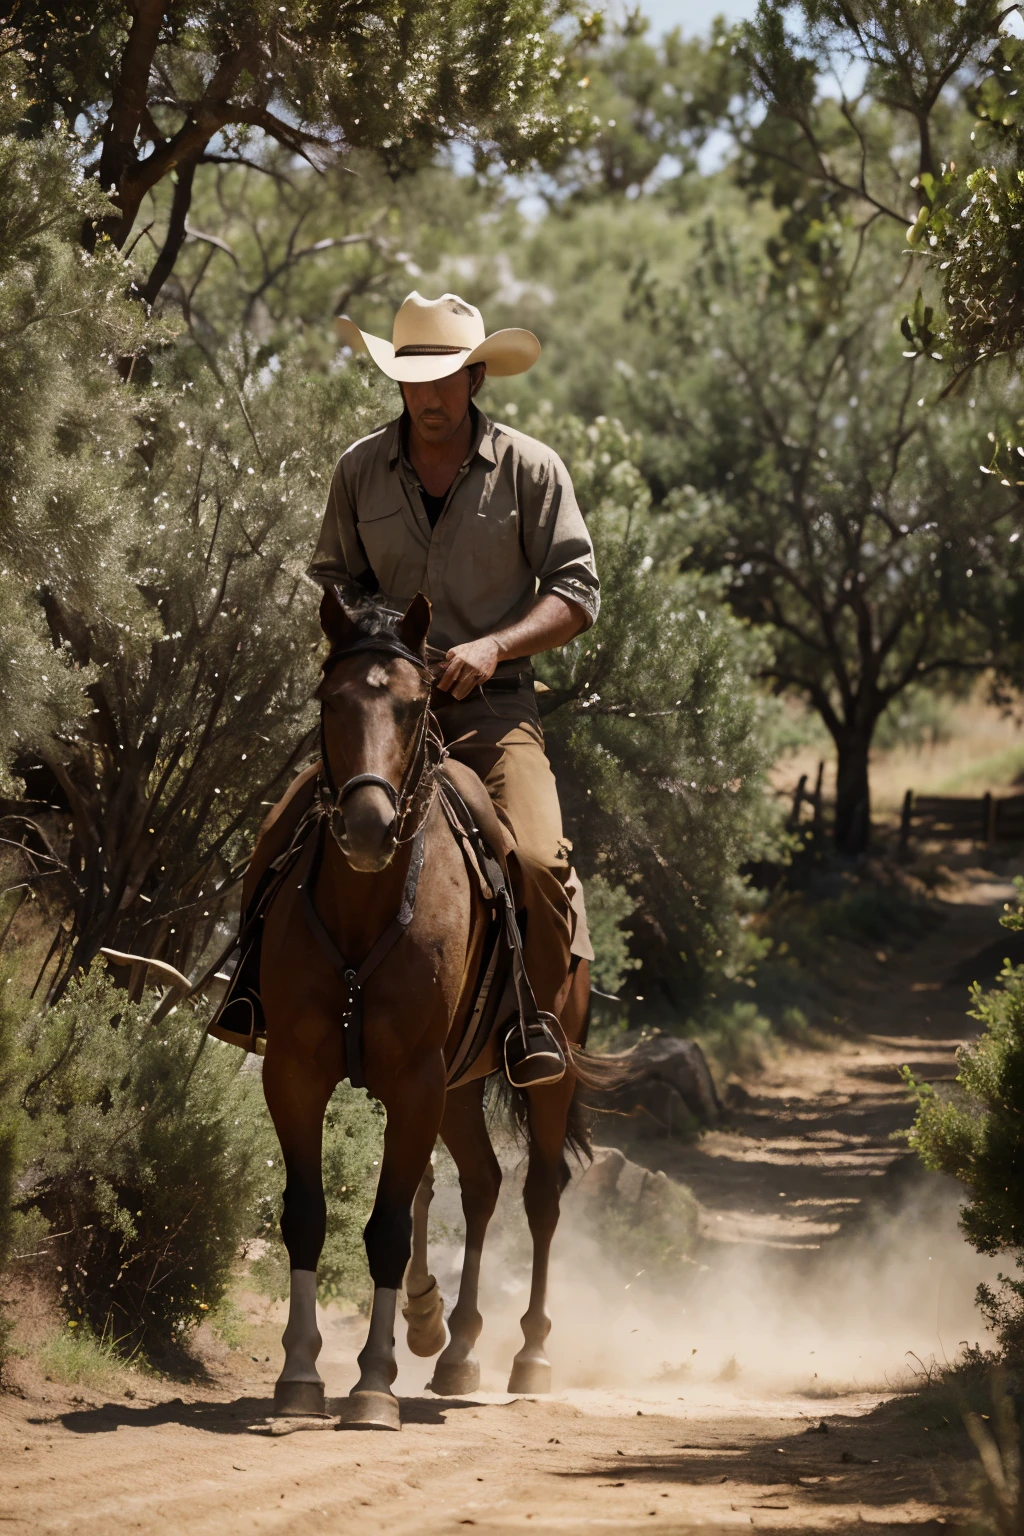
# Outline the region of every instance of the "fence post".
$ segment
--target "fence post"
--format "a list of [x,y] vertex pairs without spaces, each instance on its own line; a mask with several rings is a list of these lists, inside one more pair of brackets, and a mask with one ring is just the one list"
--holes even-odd
[[812,806],[813,810],[812,828],[815,844],[820,846],[822,842],[822,835],[824,823],[823,798],[823,782],[825,767],[824,760],[819,761]]
[[802,802],[808,775],[804,774],[800,778],[794,794],[793,804],[788,823],[788,830],[794,830],[798,827]]
[[898,852],[898,858],[903,861],[907,855],[910,835],[913,803],[913,791],[909,789],[905,793],[901,817]]

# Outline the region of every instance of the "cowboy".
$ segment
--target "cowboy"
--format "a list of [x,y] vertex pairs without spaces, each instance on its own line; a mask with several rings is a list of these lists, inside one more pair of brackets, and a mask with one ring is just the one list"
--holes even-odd
[[[487,336],[479,310],[452,293],[430,301],[413,292],[397,310],[391,342],[363,332],[347,316],[335,320],[338,337],[355,352],[366,351],[380,370],[401,386],[403,415],[346,449],[335,468],[318,543],[308,573],[317,583],[336,586],[345,602],[373,599],[400,613],[420,591],[431,601],[430,645],[441,651],[433,708],[448,754],[474,769],[512,828],[522,879],[517,897],[526,910],[526,965],[537,990],[530,950],[562,946],[561,985],[569,975],[570,950],[591,956],[583,925],[571,944],[576,925],[568,883],[570,869],[554,775],[546,757],[531,664],[533,655],[565,645],[594,622],[600,605],[593,547],[567,471],[556,453],[530,436],[489,420],[473,402],[486,377],[523,374],[537,361],[541,345],[530,331],[509,328]],[[536,1055],[557,1058],[564,1071],[563,1051],[550,1031],[537,1039]],[[554,998],[537,996],[542,1006],[553,1012]]]

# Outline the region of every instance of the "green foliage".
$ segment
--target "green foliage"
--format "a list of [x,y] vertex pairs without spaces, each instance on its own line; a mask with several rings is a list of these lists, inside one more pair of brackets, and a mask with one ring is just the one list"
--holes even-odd
[[927,745],[933,747],[950,740],[953,733],[953,721],[947,701],[929,688],[911,686],[891,702],[879,720],[873,738],[873,748],[883,752],[901,748],[919,749]]
[[267,1223],[279,1180],[279,1157],[255,1075],[240,1073],[241,1055],[211,1040],[196,1061],[197,1033],[174,1015],[157,1026],[148,1023],[151,1006],[129,1003],[96,968],[72,986],[57,1007],[28,1019],[23,1029],[24,1075],[21,1085],[24,1167],[18,1204],[43,1212],[54,1235],[50,1245],[59,1267],[61,1301],[72,1320],[125,1351],[144,1346],[148,1353],[180,1344],[222,1296],[241,1242]]
[[376,424],[381,398],[359,370],[309,374],[295,355],[277,358],[278,368],[232,374],[225,358],[223,380],[172,351],[136,400],[145,435],[122,474],[119,584],[103,606],[78,601],[75,590],[54,579],[48,606],[51,634],[78,663],[97,669],[90,691],[95,707],[86,720],[41,755],[68,796],[72,810],[71,872],[77,884],[76,941],[63,970],[88,963],[102,943],[162,955],[187,969],[211,938],[234,884],[228,873],[248,854],[253,830],[309,751],[316,672],[317,600],[302,575],[319,523],[337,449]]
[[38,1364],[45,1378],[66,1385],[102,1389],[110,1386],[123,1366],[123,1360],[110,1336],[97,1338],[88,1324],[69,1320],[63,1329],[41,1345],[37,1353]]
[[776,1032],[771,1021],[752,1000],[739,1000],[728,1004],[708,1005],[692,1022],[692,1031],[721,1079],[730,1074],[755,1074],[763,1068],[775,1047]]
[[[383,1148],[384,1115],[381,1105],[344,1082],[336,1088],[325,1114],[322,1161],[324,1190],[327,1204],[327,1237],[318,1267],[318,1293],[322,1299],[353,1301],[365,1311],[373,1293],[361,1234],[373,1205]],[[253,1279],[274,1297],[288,1295],[288,1257],[275,1227],[269,1232],[270,1248],[253,1264]]]
[[558,190],[556,206],[567,193],[576,199],[619,198],[656,190],[676,199],[687,196],[686,185],[696,169],[697,155],[727,111],[731,100],[747,82],[722,20],[715,22],[710,40],[684,38],[678,28],[652,43],[646,21],[637,10],[628,16],[624,25],[586,59],[589,83],[587,102],[592,117],[585,145],[568,149],[552,178]]
[[[950,1174],[964,1184],[970,1194],[961,1214],[961,1227],[978,1252],[1011,1256],[1019,1270],[1024,1270],[1024,1188],[1018,1175],[1024,1153],[1024,967],[1006,963],[995,988],[986,992],[975,982],[969,1014],[983,1026],[978,1041],[960,1047],[955,1091],[951,1093],[915,1081],[907,1068],[903,1075],[918,1104],[909,1142],[928,1168]],[[1001,1275],[999,1289],[979,1286],[979,1305],[1007,1355],[1017,1359],[1024,1357],[1024,1279]],[[1024,929],[1024,904],[1002,921],[1006,927]],[[1017,880],[1019,898],[1024,903],[1024,882]]]
[[688,481],[670,496],[675,544],[685,565],[710,573],[729,572],[726,591],[733,611],[768,630],[775,656],[765,672],[778,690],[799,691],[816,710],[835,742],[838,758],[835,840],[846,853],[862,852],[870,832],[868,756],[876,724],[888,706],[912,684],[988,665],[1001,643],[997,615],[1016,556],[1006,531],[1015,503],[978,469],[979,431],[969,412],[947,404],[928,411],[895,335],[900,306],[890,297],[892,253],[879,236],[865,247],[837,222],[816,259],[796,256],[784,270],[733,231],[709,229],[707,253],[675,296],[650,296],[664,334],[674,339],[662,376],[650,391],[649,420],[663,475]]
[[672,568],[661,556],[647,490],[633,460],[637,448],[616,424],[599,421],[590,427],[542,418],[528,425],[558,447],[569,464],[594,537],[605,595],[599,626],[563,650],[539,658],[538,672],[552,691],[541,698],[548,745],[559,776],[565,821],[585,878],[599,873],[635,898],[634,954],[645,962],[645,989],[657,988],[672,1008],[680,1007],[707,966],[734,964],[746,945],[735,915],[744,892],[737,870],[772,845],[773,827],[761,785],[772,731],[772,711],[750,681],[766,657],[758,639],[724,609],[714,584]]
[[135,9],[118,0],[104,0],[76,12],[22,0],[7,44],[20,43],[30,72],[36,125],[57,118],[83,132],[82,157],[116,206],[95,227],[123,248],[147,194],[174,173],[174,193],[157,259],[139,291],[151,303],[172,271],[182,243],[196,172],[210,163],[241,163],[266,139],[313,164],[328,164],[352,148],[377,151],[393,174],[417,167],[455,138],[471,143],[481,170],[495,160],[521,167],[548,163],[586,130],[586,115],[573,56],[581,42],[594,36],[599,23],[572,0],[385,0],[352,8],[320,0],[284,7],[267,0],[229,0],[219,5],[146,3]]
[[[0,1281],[5,1274],[12,1254],[15,1227],[13,1203],[19,1151],[15,1097],[15,1064],[17,1017],[9,1002],[9,978],[0,973]],[[0,1371],[2,1371],[8,1328],[7,1320],[0,1306]]]
[[[769,115],[750,140],[755,152],[781,154],[783,179],[793,170],[802,181],[838,197],[864,218],[882,216],[906,224],[908,199],[923,177],[940,174],[939,163],[956,143],[955,91],[969,82],[997,36],[1006,10],[995,0],[930,0],[923,5],[910,0],[857,0],[852,6],[825,0],[802,0],[787,13],[767,0],[761,0],[755,20],[737,29],[737,46]],[[858,83],[857,95],[847,97],[841,82],[851,74]],[[841,117],[831,106],[841,96]]]
[[598,990],[615,996],[630,970],[638,969],[640,962],[629,956],[629,943],[632,933],[620,926],[634,914],[637,902],[624,887],[611,885],[602,875],[596,874],[586,882],[585,897],[588,926],[595,958],[590,967],[591,979]]
[[12,792],[11,760],[26,749],[50,740],[85,710],[83,687],[92,674],[49,638],[40,601],[54,580],[102,608],[111,596],[107,561],[120,533],[107,465],[125,454],[131,418],[113,385],[110,356],[139,344],[141,314],[124,299],[121,263],[105,252],[86,257],[78,241],[83,219],[107,205],[95,188],[83,188],[77,166],[77,145],[66,132],[54,131],[27,142],[15,130],[26,103],[18,60],[8,54],[0,61],[0,381],[0,793]]

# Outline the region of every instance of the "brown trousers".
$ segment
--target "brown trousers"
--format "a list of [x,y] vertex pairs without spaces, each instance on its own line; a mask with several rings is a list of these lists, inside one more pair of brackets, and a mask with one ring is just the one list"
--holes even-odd
[[449,755],[474,770],[483,782],[494,804],[504,812],[515,836],[518,856],[546,869],[563,885],[568,877],[570,844],[564,839],[556,782],[546,755],[537,704],[531,687],[512,693],[476,693],[467,700],[438,705],[435,692],[434,711]]
[[574,924],[573,910],[566,887],[571,846],[564,838],[555,778],[544,749],[544,738],[532,684],[513,693],[489,692],[439,706],[436,693],[433,707],[449,755],[475,771],[510,828],[516,843],[508,861],[518,910],[525,913],[524,962],[540,1009],[558,1014],[561,993],[569,974]]

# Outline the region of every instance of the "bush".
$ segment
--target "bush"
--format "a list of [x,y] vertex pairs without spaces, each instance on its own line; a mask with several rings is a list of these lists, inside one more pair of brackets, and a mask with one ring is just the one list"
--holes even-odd
[[[928,1084],[916,1082],[907,1068],[903,1074],[919,1105],[909,1141],[927,1167],[953,1176],[970,1189],[970,1196],[961,1213],[961,1227],[979,1253],[1011,1255],[1019,1271],[1024,1269],[1024,1183],[1019,1175],[1024,1162],[1024,967],[1006,963],[995,988],[986,992],[975,982],[969,1014],[984,1026],[979,1040],[958,1051],[958,1071],[954,1090],[940,1092]],[[1024,1279],[1000,1275],[998,1291],[984,1284],[978,1287],[978,1304],[1008,1357],[1024,1359]],[[1024,906],[1001,920],[1006,927],[1024,928]],[[1024,881],[1017,879],[1018,890],[1024,902]]]
[[[16,1016],[7,1003],[9,988],[7,977],[0,976],[0,1280],[6,1271],[11,1255],[14,1230],[14,1214],[12,1208],[16,1167],[16,1127],[13,1085],[13,1059],[16,1042]],[[5,1346],[9,1330],[4,1313],[0,1309],[0,1370],[5,1356]]]
[[584,883],[588,928],[595,957],[590,969],[592,983],[603,992],[613,997],[623,984],[629,971],[639,969],[641,962],[629,956],[629,941],[633,934],[620,926],[632,916],[637,904],[625,887],[612,884],[601,875],[595,875]]
[[40,1211],[50,1224],[63,1304],[72,1320],[125,1351],[143,1346],[149,1352],[180,1343],[222,1297],[241,1241],[268,1224],[280,1160],[257,1077],[239,1072],[243,1059],[233,1048],[209,1040],[197,1059],[198,1035],[173,1015],[155,1027],[148,1023],[151,1004],[130,1004],[95,967],[51,1011],[31,1017],[23,1028],[26,1078],[22,1094],[26,1166],[19,1206]]
[[45,1342],[38,1351],[38,1363],[46,1378],[67,1385],[78,1385],[94,1388],[103,1388],[110,1383],[123,1363],[113,1342],[109,1337],[97,1339],[88,1326],[69,1321],[65,1328]]

